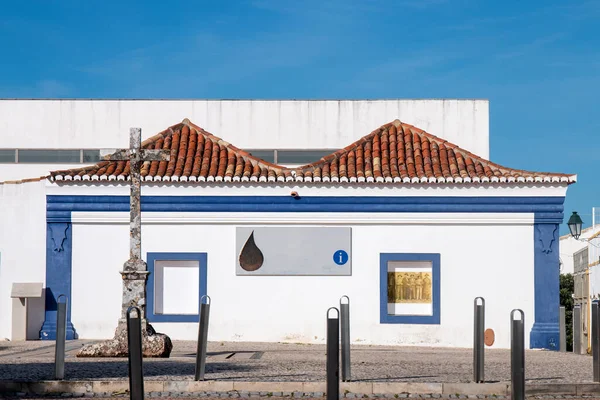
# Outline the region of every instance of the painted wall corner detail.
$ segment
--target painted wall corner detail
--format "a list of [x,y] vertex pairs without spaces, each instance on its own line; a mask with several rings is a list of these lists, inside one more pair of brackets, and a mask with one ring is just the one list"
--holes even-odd
[[558,229],[557,223],[552,226],[546,226],[542,229],[540,225],[536,225],[536,229],[538,233],[538,238],[541,244],[541,249],[543,253],[548,254],[552,252],[552,246],[556,239],[556,233]]
[[67,233],[69,228],[71,224],[69,223],[65,223],[63,224],[49,224],[51,235],[51,239],[53,244],[51,249],[55,252],[60,252],[64,251],[64,243],[67,238]]

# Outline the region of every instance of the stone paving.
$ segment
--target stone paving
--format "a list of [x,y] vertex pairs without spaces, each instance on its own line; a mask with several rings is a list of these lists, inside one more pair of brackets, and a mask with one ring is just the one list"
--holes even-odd
[[[209,342],[206,375],[206,380],[275,382],[325,381],[325,345],[271,343]],[[352,380],[364,382],[434,382],[463,383],[472,381],[472,349],[413,347],[397,347],[352,345]],[[54,345],[53,341],[33,341],[29,342],[0,342],[0,380],[47,380],[53,378]],[[579,383],[592,381],[592,356],[534,350],[526,352],[526,378],[528,383]],[[128,380],[127,358],[109,359],[75,358],[77,350],[92,341],[67,341],[66,351],[65,380]],[[196,341],[175,341],[172,357],[168,359],[144,359],[144,376],[146,381],[157,380],[192,380],[195,369]],[[487,382],[506,382],[510,380],[510,354],[508,350],[486,349],[485,378]]]
[[[216,400],[224,398],[266,398],[270,400],[289,400],[299,398],[306,400],[324,400],[326,396],[293,396],[289,395],[285,397],[279,394],[269,396],[256,393],[250,393],[246,395],[238,394],[234,396],[220,394],[200,393],[165,393],[151,392],[145,394],[145,398],[160,398],[165,400],[186,398],[191,399]],[[79,394],[35,396],[30,396],[21,394],[17,395],[13,395],[3,398],[12,400],[20,399],[35,400],[65,398],[98,398],[107,400],[129,398],[129,394],[127,393],[116,395],[106,394]],[[510,399],[510,396],[491,396],[471,395],[467,396],[453,395],[418,395],[403,394],[399,395],[392,395],[370,396],[373,398],[398,399],[494,399],[499,400]],[[578,396],[558,395],[546,395],[542,396],[525,396],[529,400],[560,399],[571,399],[600,400],[597,396],[589,395]],[[342,398],[357,398],[346,395]]]

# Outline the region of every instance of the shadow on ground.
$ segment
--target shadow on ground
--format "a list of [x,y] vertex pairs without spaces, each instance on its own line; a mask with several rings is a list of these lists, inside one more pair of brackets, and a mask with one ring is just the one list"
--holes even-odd
[[[121,360],[109,361],[65,362],[65,380],[113,380],[128,379],[129,374],[127,357]],[[54,379],[54,362],[31,362],[19,364],[0,364],[0,376],[5,380],[22,380],[33,381]],[[152,362],[143,362],[143,373],[145,378],[156,380],[171,379],[193,379],[195,372],[195,363],[172,361],[162,361],[152,360]],[[225,374],[229,372],[233,374],[238,373],[250,372],[253,367],[246,365],[240,365],[228,363],[207,363],[206,368],[207,379],[211,373]]]

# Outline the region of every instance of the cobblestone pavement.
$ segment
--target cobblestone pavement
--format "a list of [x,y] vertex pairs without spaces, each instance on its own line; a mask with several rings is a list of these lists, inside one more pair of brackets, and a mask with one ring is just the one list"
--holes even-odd
[[[211,380],[263,381],[325,381],[325,346],[275,343],[209,342],[206,379]],[[413,347],[396,347],[352,345],[352,381],[424,382],[472,382],[472,349]],[[0,380],[44,380],[53,378],[54,343],[50,341],[0,342]],[[526,352],[526,378],[529,383],[576,383],[592,381],[592,356],[535,350]],[[127,359],[83,359],[75,357],[77,350],[88,341],[67,341],[65,376],[68,380],[123,380],[128,378]],[[172,357],[168,359],[144,359],[144,380],[192,380],[195,369],[196,341],[175,341]],[[487,382],[510,381],[510,354],[508,350],[485,349],[485,378]]]
[[[400,399],[479,399],[486,399],[507,400],[511,397],[503,396],[489,396],[473,395],[467,396],[445,395],[373,395],[369,398]],[[166,400],[171,399],[179,399],[183,398],[190,399],[219,400],[225,397],[230,398],[229,396],[215,396],[207,394],[183,393],[162,393],[153,392],[145,394],[145,398],[158,398]],[[73,395],[65,396],[57,395],[41,397],[13,396],[4,398],[8,400],[16,400],[20,399],[27,400],[43,400],[63,398],[90,398],[110,400],[120,400],[124,398],[129,398],[129,394],[113,396],[106,394],[98,394],[93,396]],[[597,396],[577,396],[555,395],[545,395],[543,396],[526,396],[528,400],[568,399],[595,400],[600,400]],[[271,400],[288,400],[299,397],[285,396],[264,396]],[[325,400],[325,396],[318,396],[300,396],[304,400]],[[264,397],[259,395],[250,394],[246,396],[234,396],[237,398],[257,398]],[[349,398],[347,395],[343,398]]]

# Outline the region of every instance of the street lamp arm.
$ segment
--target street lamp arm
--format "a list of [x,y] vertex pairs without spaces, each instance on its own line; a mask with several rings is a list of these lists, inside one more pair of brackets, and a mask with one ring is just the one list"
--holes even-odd
[[576,240],[583,242],[586,242],[591,245],[597,248],[600,248],[600,245],[598,244],[593,243],[590,239],[581,238]]

